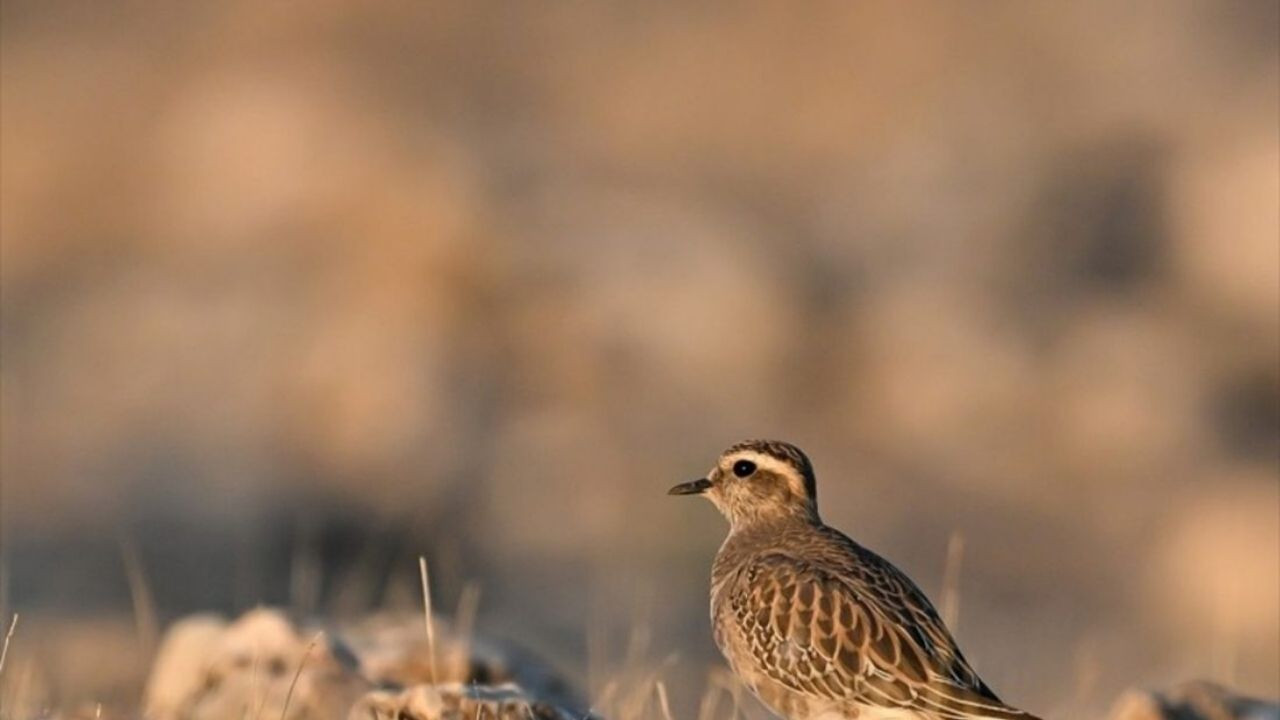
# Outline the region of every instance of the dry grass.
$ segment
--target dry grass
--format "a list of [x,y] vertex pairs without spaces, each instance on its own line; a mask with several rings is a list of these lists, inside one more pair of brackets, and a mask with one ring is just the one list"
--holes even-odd
[[285,720],[298,681],[313,651],[318,643],[323,637],[323,632],[319,632],[312,639],[307,646],[289,685],[281,713],[280,720]]
[[[604,680],[589,710],[611,720],[671,720],[679,716],[691,716],[699,720],[739,720],[745,717],[761,717],[754,701],[745,699],[742,685],[719,664],[708,671],[696,707],[687,712],[677,712],[673,706],[668,679],[676,669],[687,672],[677,653],[667,653],[654,661],[653,630],[643,609],[637,609],[624,646],[614,658],[605,653],[599,640],[593,664]],[[467,583],[461,591],[453,617],[450,648],[445,669],[450,678],[465,677],[481,592],[476,583]],[[953,532],[947,544],[941,605],[950,613],[949,623],[955,623],[959,606],[964,540],[962,533]],[[418,566],[431,677],[438,680],[437,653],[437,629],[432,606],[430,573],[426,559],[420,556]],[[1099,667],[1096,648],[1082,642],[1076,658],[1074,684],[1078,705],[1084,706],[1095,685]],[[286,720],[301,678],[324,634],[318,632],[309,640],[290,678],[279,720]],[[260,720],[266,703],[266,695],[256,683],[260,669],[260,655],[256,646],[250,671],[255,684],[240,720]],[[31,709],[31,700],[27,695],[33,664],[27,661],[11,708]],[[11,619],[0,653],[0,679],[5,679],[9,664],[9,648],[19,620],[16,614]],[[589,637],[601,637],[604,630],[591,623],[584,629]],[[103,716],[103,703],[90,704],[94,718]],[[133,712],[133,708],[116,707],[110,718]]]
[[0,649],[0,679],[2,681],[10,644],[18,623],[19,617],[19,613],[14,613],[3,641],[3,645]]
[[[587,677],[596,676],[589,712],[614,720],[671,720],[678,714],[673,710],[667,676],[681,664],[679,653],[672,652],[653,659],[654,628],[651,623],[652,596],[642,595],[634,600],[625,644],[615,656],[605,651],[606,629],[598,617],[588,621],[584,629],[589,647]],[[755,702],[745,700],[743,687],[723,666],[715,665],[708,672],[693,714],[699,720],[735,720],[756,715]],[[133,607],[133,630],[148,659],[154,656],[153,630],[156,622],[155,608],[138,548],[122,541],[121,549]],[[444,668],[450,678],[466,677],[481,594],[479,583],[467,582],[459,595],[452,620],[450,651]],[[939,605],[950,627],[958,625],[965,544],[964,533],[953,531],[946,546]],[[430,678],[434,685],[441,680],[430,569],[425,556],[418,556],[418,572]],[[24,661],[22,676],[17,683],[6,683],[11,643],[20,617],[13,614],[0,651],[0,693],[8,689],[12,708],[28,709],[35,661]],[[1087,706],[1101,670],[1097,647],[1084,640],[1077,647],[1074,682],[1076,707]],[[240,720],[260,720],[268,699],[264,688],[257,683],[260,672],[260,648],[255,646],[251,667],[252,689]],[[286,720],[298,683],[324,633],[319,631],[308,643],[289,682],[280,718]],[[101,717],[103,705],[95,702],[93,714]],[[116,708],[116,712],[131,712],[133,707]],[[296,553],[294,562],[303,562]]]
[[960,577],[964,551],[964,534],[958,531],[953,531],[948,540],[942,585],[941,598],[939,604],[939,611],[945,623],[954,633],[958,629],[960,609]]
[[142,558],[135,542],[130,538],[122,536],[119,541],[121,556],[127,580],[138,639],[144,661],[153,658],[159,635],[159,623],[156,606]]
[[428,645],[428,659],[430,671],[430,677],[433,684],[438,684],[439,678],[435,640],[434,621],[432,607],[428,567],[424,556],[419,556],[418,561],[421,583],[425,627]]

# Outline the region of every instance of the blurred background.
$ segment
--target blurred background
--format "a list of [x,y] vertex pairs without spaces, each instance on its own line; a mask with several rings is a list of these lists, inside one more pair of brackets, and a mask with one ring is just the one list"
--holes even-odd
[[136,697],[156,625],[200,609],[234,613],[264,603],[330,619],[415,603],[416,555],[430,558],[439,606],[448,612],[469,580],[481,587],[479,627],[548,655],[590,697],[605,669],[631,652],[663,660],[676,717],[690,718],[716,657],[706,617],[707,573],[726,526],[707,503],[664,496],[669,485],[704,473],[724,446],[747,437],[778,437],[804,446],[817,466],[824,519],[893,560],[938,598],[950,544],[958,557],[958,636],[975,666],[1006,699],[1058,717],[1098,715],[1124,687],[1209,677],[1262,696],[1280,695],[1280,4],[1270,1],[901,3],[509,4],[488,2],[167,4],[5,0],[0,25],[0,279],[1,611],[22,613],[9,672],[35,674],[56,703]]

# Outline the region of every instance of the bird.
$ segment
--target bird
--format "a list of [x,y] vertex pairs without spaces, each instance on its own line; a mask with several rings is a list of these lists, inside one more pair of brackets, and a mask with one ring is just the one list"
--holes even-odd
[[902,570],[819,519],[815,471],[807,455],[793,444],[774,440],[747,440],[726,449],[706,476],[671,487],[669,495],[700,495],[712,501],[731,527],[714,561],[711,582],[711,618],[715,642],[736,676],[779,718],[799,720],[1041,720],[1002,701],[974,671],[930,601]]

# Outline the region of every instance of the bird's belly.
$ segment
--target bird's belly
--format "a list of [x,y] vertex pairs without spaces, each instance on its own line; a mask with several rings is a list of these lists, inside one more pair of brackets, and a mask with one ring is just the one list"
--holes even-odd
[[775,715],[786,720],[850,720],[854,718],[862,720],[862,716],[841,711],[830,702],[799,693],[773,680],[758,667],[750,653],[741,651],[745,646],[744,639],[734,630],[722,625],[718,628],[716,639],[734,674],[750,692]]
[[828,702],[821,701],[793,691],[766,677],[757,675],[753,677],[742,675],[749,687],[759,700],[776,715],[787,720],[815,720],[822,718],[829,720],[848,720],[854,716],[840,713]]

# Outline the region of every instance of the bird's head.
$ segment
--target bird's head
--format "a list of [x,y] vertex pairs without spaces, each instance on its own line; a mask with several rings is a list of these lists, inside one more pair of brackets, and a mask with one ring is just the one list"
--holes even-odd
[[816,479],[809,458],[797,447],[785,442],[766,440],[750,440],[733,445],[723,452],[710,472],[704,477],[672,487],[668,493],[672,495],[705,495],[729,521],[734,528],[745,527],[756,523],[787,519],[817,520]]

